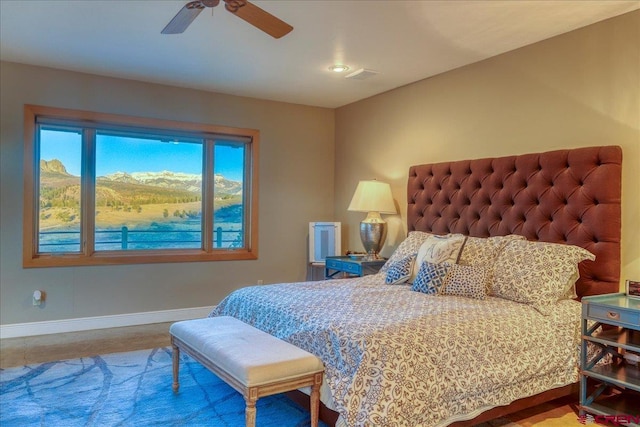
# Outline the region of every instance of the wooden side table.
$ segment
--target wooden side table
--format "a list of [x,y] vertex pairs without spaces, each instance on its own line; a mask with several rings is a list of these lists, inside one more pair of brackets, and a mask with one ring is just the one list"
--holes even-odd
[[342,273],[348,276],[363,276],[371,274],[376,274],[385,263],[387,259],[380,259],[367,261],[362,258],[352,258],[348,256],[337,256],[333,257],[326,257],[325,262],[325,279],[334,278],[338,273]]

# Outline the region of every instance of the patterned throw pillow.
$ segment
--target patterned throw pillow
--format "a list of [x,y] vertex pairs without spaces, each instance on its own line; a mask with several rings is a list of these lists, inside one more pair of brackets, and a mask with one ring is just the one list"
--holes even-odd
[[460,234],[452,234],[443,236],[432,235],[421,245],[417,255],[412,274],[408,281],[410,284],[415,279],[423,262],[429,262],[435,264],[445,263],[453,264],[457,263],[460,253],[466,239],[466,237]]
[[573,272],[570,277],[566,285],[566,290],[561,299],[576,299],[578,298],[576,289],[575,285],[579,277],[579,272],[577,264],[574,267]]
[[510,241],[499,255],[494,266],[494,294],[499,297],[531,305],[543,314],[548,314],[557,301],[566,297],[568,286],[575,275],[576,267],[578,263],[584,260],[594,260],[595,256],[585,249],[571,245],[524,241]]
[[464,265],[493,264],[499,253],[510,241],[517,240],[526,240],[525,236],[517,235],[508,235],[504,236],[497,236],[485,238],[475,237],[468,237],[463,249],[460,254],[459,264]]
[[492,295],[493,279],[493,266],[499,254],[508,243],[513,240],[526,240],[525,236],[515,235],[509,235],[505,236],[498,236],[486,238],[474,237],[468,237],[460,254],[459,265],[475,266],[478,265],[485,267],[486,271],[485,281],[487,290],[487,294]]
[[486,275],[486,269],[481,266],[466,266],[454,264],[450,269],[444,280],[440,293],[444,295],[451,295],[460,296],[483,300],[486,295],[485,279]]
[[405,240],[401,243],[380,270],[381,274],[385,272],[394,264],[409,255],[417,253],[420,247],[425,240],[433,234],[419,231],[411,231]]
[[416,256],[415,252],[414,254],[409,255],[394,263],[390,267],[386,272],[386,276],[385,283],[392,285],[400,284],[406,282],[410,276]]
[[412,284],[412,290],[415,291],[427,294],[437,294],[443,285],[448,272],[452,266],[447,263],[436,264],[428,262],[423,262],[415,279]]

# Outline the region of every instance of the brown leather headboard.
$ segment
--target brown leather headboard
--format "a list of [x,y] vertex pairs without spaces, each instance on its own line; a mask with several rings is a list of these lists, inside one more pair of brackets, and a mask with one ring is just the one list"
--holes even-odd
[[577,283],[577,294],[581,296],[619,291],[620,274],[621,205],[621,172],[622,152],[619,146],[605,146],[553,151],[542,153],[412,166],[409,171],[408,186],[408,231],[419,230],[438,234],[457,233],[479,237],[519,234],[531,240],[571,244],[585,248],[596,255],[596,260],[580,262],[580,278]]

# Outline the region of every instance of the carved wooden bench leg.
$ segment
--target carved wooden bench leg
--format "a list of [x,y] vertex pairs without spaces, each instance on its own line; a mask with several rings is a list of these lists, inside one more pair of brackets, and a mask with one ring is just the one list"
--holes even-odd
[[172,338],[172,357],[173,375],[173,379],[172,388],[174,393],[178,392],[180,384],[179,383],[179,374],[180,352],[179,348],[175,344]]
[[258,399],[258,390],[255,388],[249,388],[246,393],[245,398],[246,405],[245,412],[245,427],[255,427],[256,419],[256,403]]
[[318,427],[319,412],[320,394],[320,387],[322,383],[323,376],[322,372],[314,375],[314,383],[311,387],[310,400],[311,427]]

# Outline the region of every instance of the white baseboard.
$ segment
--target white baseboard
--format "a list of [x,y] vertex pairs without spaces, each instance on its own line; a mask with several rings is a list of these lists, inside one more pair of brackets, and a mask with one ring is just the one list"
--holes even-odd
[[11,338],[81,331],[139,325],[193,319],[206,317],[214,307],[195,307],[190,308],[134,313],[91,317],[35,322],[0,325],[0,338]]

